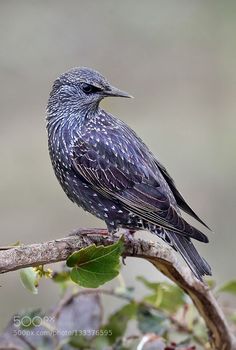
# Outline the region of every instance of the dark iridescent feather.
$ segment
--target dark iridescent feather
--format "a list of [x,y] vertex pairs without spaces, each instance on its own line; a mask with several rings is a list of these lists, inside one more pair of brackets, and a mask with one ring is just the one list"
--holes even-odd
[[[99,121],[99,129],[102,131],[104,126],[102,120],[110,121],[110,124],[120,126],[116,130],[115,138],[116,144],[113,141],[113,150],[109,144],[106,144],[107,136],[100,130],[99,139],[93,138],[86,142],[82,141],[78,139],[73,155],[74,159],[73,164],[78,173],[86,179],[94,189],[112,199],[118,200],[124,205],[126,209],[136,214],[141,218],[161,227],[172,230],[185,236],[194,238],[200,241],[208,242],[207,237],[202,233],[187,223],[176,210],[175,203],[172,192],[167,188],[166,183],[159,169],[156,165],[155,159],[148,149],[132,131],[121,121],[117,121],[104,111],[99,111],[98,117]],[[130,135],[132,135],[132,143],[129,144]]]
[[156,161],[158,167],[168,184],[176,200],[177,204],[179,207],[181,209],[198,221],[208,229],[210,230],[210,229],[199,217],[191,208],[186,202],[185,200],[176,187],[174,181],[167,171],[166,169],[160,162]]

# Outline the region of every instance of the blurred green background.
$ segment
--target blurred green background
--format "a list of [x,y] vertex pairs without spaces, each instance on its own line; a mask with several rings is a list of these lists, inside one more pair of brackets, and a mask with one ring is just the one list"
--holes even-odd
[[[212,266],[214,279],[219,283],[235,276],[235,218],[236,200],[235,189],[236,167],[235,155],[236,101],[235,95],[236,87],[236,1],[207,0],[97,1],[53,1],[1,0],[0,5],[0,107],[0,152],[1,156],[0,191],[0,219],[1,245],[9,244],[19,240],[24,243],[37,242],[58,238],[68,234],[73,228],[104,225],[69,202],[59,186],[53,173],[47,150],[47,137],[45,129],[45,108],[52,83],[57,76],[71,67],[84,65],[97,69],[109,79],[111,83],[135,96],[135,100],[108,99],[102,103],[105,108],[127,122],[143,139],[168,169],[187,200],[194,209],[215,232],[209,233],[210,245],[198,245],[200,251]],[[0,298],[1,302],[0,327],[5,326],[11,315],[21,308],[39,306],[49,307],[58,297],[58,290],[50,281],[42,282],[38,296],[31,295],[22,287],[17,272],[1,276]],[[133,284],[138,271],[152,281],[162,277],[151,265],[141,261],[129,259],[123,273],[128,285]],[[150,234],[144,234],[147,239],[155,239]],[[143,292],[137,284],[137,292]]]

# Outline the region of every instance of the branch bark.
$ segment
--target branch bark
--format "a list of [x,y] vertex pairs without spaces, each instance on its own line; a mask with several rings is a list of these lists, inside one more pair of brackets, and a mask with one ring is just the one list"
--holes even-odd
[[[218,350],[236,350],[236,341],[214,296],[207,286],[195,278],[189,269],[179,263],[175,254],[170,248],[159,244],[140,240],[125,240],[125,256],[141,258],[149,261],[159,270],[173,281],[189,295],[208,327],[212,348]],[[37,266],[66,260],[71,253],[92,244],[101,245],[108,245],[114,243],[118,238],[109,236],[105,229],[80,229],[73,235],[63,238],[41,243],[14,247],[0,251],[0,273],[4,273],[31,266]]]

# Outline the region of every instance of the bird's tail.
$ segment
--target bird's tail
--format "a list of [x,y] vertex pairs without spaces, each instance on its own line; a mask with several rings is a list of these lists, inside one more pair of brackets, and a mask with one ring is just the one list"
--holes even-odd
[[205,260],[205,259],[200,256],[196,249],[194,245],[189,238],[180,235],[174,232],[168,232],[169,237],[172,244],[171,245],[179,252],[190,268],[196,277],[201,280],[204,275],[211,275],[211,269],[209,265]]
[[197,278],[202,281],[202,277],[205,275],[211,275],[211,269],[209,265],[205,260],[205,259],[200,256],[190,238],[181,235],[172,231],[159,228],[151,231],[156,234],[178,252],[179,252]]

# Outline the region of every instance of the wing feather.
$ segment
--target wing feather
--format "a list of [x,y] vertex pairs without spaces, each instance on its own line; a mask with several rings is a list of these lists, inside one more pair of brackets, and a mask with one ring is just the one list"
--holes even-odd
[[[173,193],[155,163],[155,159],[143,143],[137,138],[135,143],[131,143],[126,139],[121,135],[118,148],[110,147],[108,143],[100,137],[100,143],[95,145],[82,141],[78,138],[76,145],[73,150],[73,164],[74,168],[92,187],[105,196],[120,202],[130,211],[138,215],[143,219],[151,223],[195,239],[206,242],[208,241],[207,237],[201,232],[190,225],[182,218],[175,204]],[[129,142],[129,147],[127,146],[127,142]],[[139,151],[142,147],[142,152]]]
[[199,217],[191,208],[187,203],[181,194],[178,190],[174,182],[174,181],[167,171],[165,167],[159,162],[156,159],[156,163],[158,167],[168,184],[176,200],[177,204],[179,207],[181,209],[191,216],[203,225],[210,230],[210,229]]

